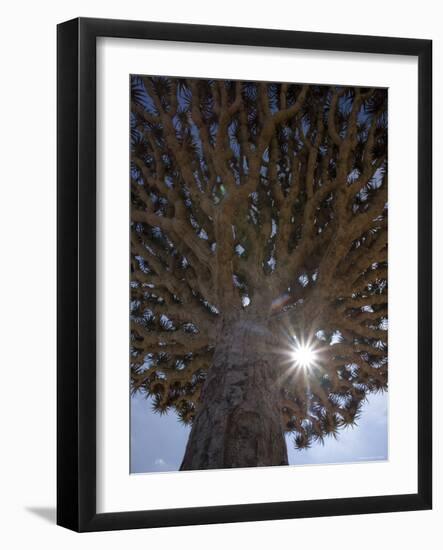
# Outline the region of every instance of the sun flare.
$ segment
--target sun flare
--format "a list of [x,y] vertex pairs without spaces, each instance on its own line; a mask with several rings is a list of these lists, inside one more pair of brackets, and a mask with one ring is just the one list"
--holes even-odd
[[317,358],[317,352],[314,347],[307,344],[301,344],[297,342],[293,347],[291,354],[291,358],[293,362],[294,366],[299,367],[306,369],[310,369],[316,364]]

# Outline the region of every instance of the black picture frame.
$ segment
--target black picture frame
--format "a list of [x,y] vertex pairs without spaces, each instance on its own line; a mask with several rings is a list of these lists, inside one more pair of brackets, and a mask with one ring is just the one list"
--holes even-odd
[[[326,516],[430,509],[432,505],[432,386],[431,378],[432,345],[432,210],[431,206],[432,192],[432,44],[430,40],[350,35],[150,22],[79,18],[58,25],[57,40],[58,51],[57,110],[58,250],[57,425],[57,524],[76,531],[92,531]],[[112,513],[96,513],[96,229],[96,37],[109,37],[305,49],[310,50],[407,55],[418,57],[418,344],[418,489],[417,494],[234,505]]]

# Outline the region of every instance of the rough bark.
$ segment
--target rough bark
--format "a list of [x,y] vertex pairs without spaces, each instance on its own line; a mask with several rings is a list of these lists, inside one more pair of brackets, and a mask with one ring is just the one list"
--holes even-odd
[[270,341],[270,332],[264,323],[254,321],[249,317],[239,321],[227,323],[222,328],[214,354],[214,359],[201,394],[201,403],[195,417],[183,460],[180,470],[288,465],[288,459],[279,403],[278,374],[272,360],[272,345]]

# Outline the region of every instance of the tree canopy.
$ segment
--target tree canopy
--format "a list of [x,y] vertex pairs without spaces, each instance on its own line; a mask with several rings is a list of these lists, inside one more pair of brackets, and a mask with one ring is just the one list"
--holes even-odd
[[[282,333],[281,417],[285,431],[293,432],[296,448],[304,448],[356,421],[367,393],[387,389],[387,89],[141,76],[131,76],[131,347],[130,352],[132,389],[152,396],[155,410],[161,413],[173,408],[184,423],[192,423],[217,341],[219,326],[237,319],[253,319]],[[313,369],[291,368],[285,354],[293,339],[308,340],[318,351],[318,362]]]

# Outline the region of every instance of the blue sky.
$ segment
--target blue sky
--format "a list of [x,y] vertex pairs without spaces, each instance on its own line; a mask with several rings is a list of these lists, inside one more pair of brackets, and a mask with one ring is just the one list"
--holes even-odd
[[[356,462],[372,460],[386,460],[388,456],[388,432],[387,427],[388,393],[369,395],[364,407],[357,426],[340,431],[338,439],[327,438],[324,445],[314,444],[310,449],[299,451],[294,448],[289,434],[287,438],[289,463],[293,465]],[[161,416],[152,411],[150,401],[139,394],[131,398],[131,473],[170,471],[178,470],[182,459],[190,428],[180,424],[174,412]]]

